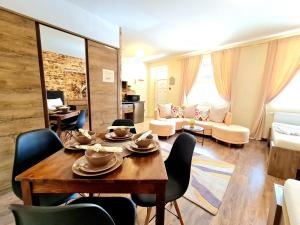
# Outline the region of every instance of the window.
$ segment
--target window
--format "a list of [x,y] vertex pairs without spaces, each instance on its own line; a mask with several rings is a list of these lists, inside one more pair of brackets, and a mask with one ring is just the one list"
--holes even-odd
[[210,55],[204,55],[197,76],[195,83],[187,97],[187,103],[190,104],[223,104],[225,103],[225,100],[221,97],[219,95],[215,85],[213,73],[213,68]]
[[300,109],[300,103],[299,99],[300,93],[300,69],[297,74],[295,76],[290,82],[282,91],[282,92],[271,101],[269,105],[270,108],[275,110],[292,110],[299,111]]

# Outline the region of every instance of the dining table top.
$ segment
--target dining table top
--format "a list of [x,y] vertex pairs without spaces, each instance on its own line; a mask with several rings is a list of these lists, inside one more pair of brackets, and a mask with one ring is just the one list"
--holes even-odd
[[52,119],[56,120],[57,119],[62,119],[60,120],[66,119],[77,116],[78,114],[79,116],[80,110],[70,110],[69,112],[63,113],[58,111],[57,113],[49,113],[49,118]]
[[[77,175],[72,172],[72,168],[73,164],[76,160],[84,155],[84,150],[70,150],[63,148],[47,158],[43,160],[27,170],[23,172],[16,177],[17,181],[44,182],[51,181],[61,181],[65,183],[75,181],[79,181],[82,183],[88,182],[100,183],[106,181],[115,183],[118,182],[139,181],[146,182],[167,181],[168,177],[165,168],[162,156],[160,151],[158,151],[146,154],[140,154],[130,153],[125,155],[122,165],[120,167],[108,174],[94,177],[84,177]],[[104,133],[98,133],[97,137],[104,140]],[[114,143],[114,146],[123,146],[125,143],[120,142],[118,143]]]

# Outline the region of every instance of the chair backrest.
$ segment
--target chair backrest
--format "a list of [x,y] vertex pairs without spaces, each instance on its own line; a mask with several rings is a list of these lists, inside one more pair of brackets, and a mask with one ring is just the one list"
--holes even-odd
[[63,91],[55,90],[47,90],[47,99],[53,99],[60,98],[62,101],[64,105],[64,93]]
[[38,206],[32,206],[16,205],[14,204],[9,207],[12,211],[15,219],[16,225],[62,225],[60,224],[69,225],[81,225],[85,224],[92,225],[115,225],[110,215],[101,207],[94,204],[80,204],[64,206],[48,206],[44,207]]
[[165,160],[165,165],[167,172],[167,174],[171,174],[178,182],[181,186],[183,191],[182,195],[184,194],[187,189],[189,184],[191,167],[192,159],[193,154],[196,143],[196,140],[194,136],[190,134],[186,133],[181,133],[176,139],[173,145],[170,153],[166,161]]
[[63,148],[63,144],[57,135],[51,130],[46,128],[44,129],[33,130],[28,132],[22,133],[17,137],[16,144],[12,175],[12,187],[15,194],[20,198],[22,197],[21,192],[20,182],[15,181],[15,176],[26,170],[41,161],[59,150]]
[[76,129],[84,128],[86,117],[86,110],[81,110],[80,113],[77,118],[76,123]]
[[[128,119],[119,119],[115,120],[112,124],[112,126],[134,126],[134,122],[132,120]],[[136,134],[136,130],[137,129],[134,128],[130,129],[130,132]]]

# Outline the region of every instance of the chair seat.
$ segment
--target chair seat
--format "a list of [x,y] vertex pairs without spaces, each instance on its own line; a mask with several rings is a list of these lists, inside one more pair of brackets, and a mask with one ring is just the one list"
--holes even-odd
[[[172,175],[168,174],[168,181],[166,186],[166,190],[165,201],[166,203],[174,201],[179,198],[184,194],[185,190],[183,186],[178,182],[178,179],[175,179]],[[156,205],[156,195],[154,194],[133,194],[131,195],[133,202],[134,202],[138,205],[144,207],[152,207]]]
[[71,205],[85,203],[90,203],[95,204],[101,207],[111,216],[114,221],[116,225],[134,225],[135,223],[135,217],[136,213],[134,204],[133,203],[130,199],[122,197],[83,197],[75,200],[69,203],[68,205]]

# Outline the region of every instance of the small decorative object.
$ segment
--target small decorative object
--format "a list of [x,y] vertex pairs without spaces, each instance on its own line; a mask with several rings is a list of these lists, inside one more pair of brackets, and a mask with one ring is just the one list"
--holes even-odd
[[195,118],[194,120],[193,118],[189,120],[189,124],[191,128],[194,128],[195,124]]
[[172,75],[169,79],[169,85],[175,85],[175,79]]

